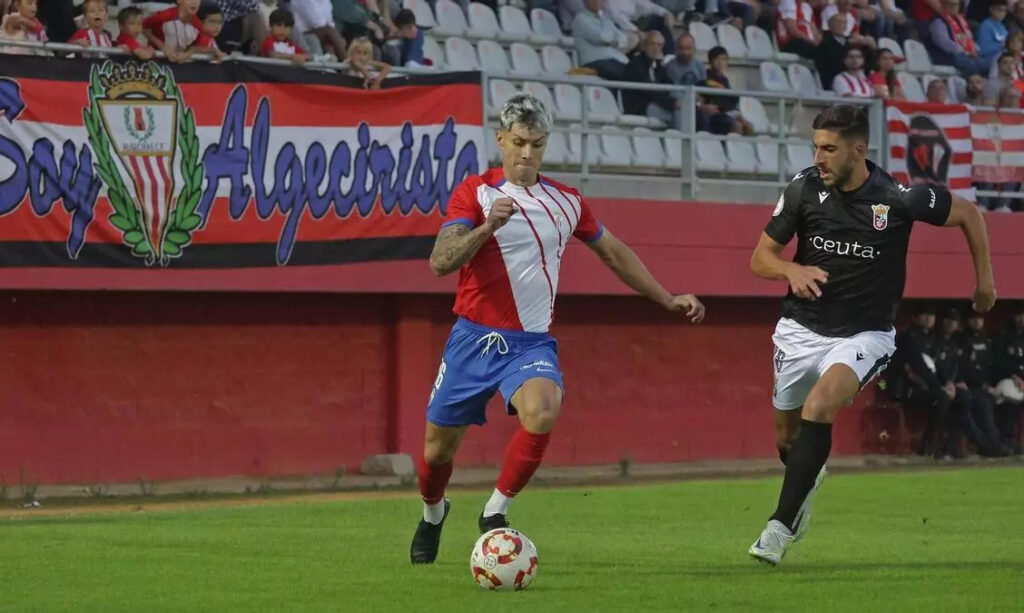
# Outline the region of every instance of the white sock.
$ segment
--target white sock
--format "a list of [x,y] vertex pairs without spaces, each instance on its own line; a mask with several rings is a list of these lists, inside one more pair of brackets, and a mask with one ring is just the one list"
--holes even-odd
[[496,489],[495,489],[485,506],[483,513],[484,518],[499,514],[505,515],[513,498],[506,496]]
[[443,520],[445,507],[443,498],[442,500],[434,504],[424,503],[423,518],[426,522],[437,525]]

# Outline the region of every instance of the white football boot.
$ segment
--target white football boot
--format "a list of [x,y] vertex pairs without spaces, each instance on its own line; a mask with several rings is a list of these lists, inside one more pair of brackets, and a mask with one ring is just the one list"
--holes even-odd
[[805,535],[809,531],[813,501],[816,493],[827,475],[827,468],[823,466],[816,478],[812,488],[798,511],[794,524],[794,535],[793,542],[800,541]]
[[794,539],[793,533],[781,522],[777,520],[770,520],[762,533],[748,551],[749,555],[761,562],[774,566],[780,563],[786,552],[786,548]]

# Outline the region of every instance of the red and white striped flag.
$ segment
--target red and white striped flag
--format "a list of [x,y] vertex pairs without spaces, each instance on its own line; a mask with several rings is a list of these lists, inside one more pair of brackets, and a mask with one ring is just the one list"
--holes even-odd
[[975,180],[979,182],[995,183],[1024,182],[1024,112],[972,111],[971,116],[971,133],[974,153],[973,162]]
[[972,152],[971,115],[967,106],[926,103],[896,102],[887,102],[886,112],[889,134],[889,146],[888,168],[891,175],[903,184],[934,183],[947,185],[950,190],[967,199],[974,200],[972,172],[973,156]]

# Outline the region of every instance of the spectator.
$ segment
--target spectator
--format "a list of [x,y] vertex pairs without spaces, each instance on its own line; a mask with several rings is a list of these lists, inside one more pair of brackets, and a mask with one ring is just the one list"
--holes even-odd
[[1006,41],[1008,34],[1007,28],[1003,22],[1007,15],[1007,0],[991,0],[988,7],[989,17],[982,22],[978,30],[977,45],[980,58],[989,66],[1005,51]]
[[960,333],[960,344],[961,364],[959,369],[960,379],[957,385],[970,393],[972,416],[982,432],[991,443],[992,448],[1002,455],[1010,455],[1014,449],[1004,441],[997,425],[995,408],[998,393],[993,384],[992,360],[995,358],[991,339],[984,330],[984,315],[968,308],[966,320],[968,328]]
[[374,60],[373,55],[374,51],[373,44],[368,38],[362,37],[352,41],[349,50],[347,74],[351,76],[363,77],[363,87],[369,89],[379,89],[382,81],[389,75],[391,67],[388,63]]
[[655,0],[656,3],[670,12],[674,16],[680,17],[689,12],[695,11],[696,0]]
[[155,48],[164,52],[169,61],[184,61],[188,59],[187,50],[196,40],[202,29],[202,25],[197,16],[199,0],[177,0],[176,6],[155,13],[144,19],[143,24],[144,32],[150,44]]
[[[653,31],[644,34],[639,48],[631,53],[624,75],[624,80],[637,83],[656,84],[671,84],[663,62],[664,56],[663,50],[664,44],[660,32]],[[623,109],[627,114],[645,115],[661,120],[671,127],[682,130],[681,102],[668,91],[645,91],[624,89],[622,93]]]
[[965,19],[960,13],[959,0],[942,0],[943,11],[931,21],[930,29],[932,60],[939,64],[955,66],[964,76],[977,73],[985,74],[990,68],[979,55],[972,33]]
[[[46,43],[47,38],[45,29],[37,17],[38,8],[37,0],[14,0],[11,6],[15,11],[3,15],[3,19],[0,23],[0,40],[7,40]],[[25,47],[5,46],[0,46],[0,53],[31,55],[44,52],[40,50],[33,50]]]
[[292,41],[292,32],[295,22],[293,14],[289,10],[280,8],[273,11],[269,18],[270,34],[264,41],[261,48],[261,56],[289,60],[296,64],[304,64],[311,58],[303,48]]
[[[1017,421],[1024,406],[1024,301],[1017,301],[1013,316],[1007,327],[994,342],[997,359],[995,365],[995,377],[998,382],[996,387],[999,391],[998,398],[997,416],[1001,432],[1005,440],[1013,440]],[[1019,443],[1015,443],[1015,453],[1021,453]]]
[[824,35],[815,55],[815,65],[821,82],[822,88],[827,90],[832,88],[834,79],[843,69],[846,52],[848,48],[847,39],[844,33],[846,20],[840,15],[833,15],[827,23],[828,30]]
[[[218,48],[229,53],[237,50],[249,54],[259,54],[261,44],[269,35],[267,18],[261,10],[261,2],[257,0],[212,0],[220,8],[224,24],[216,41]],[[267,0],[267,4],[273,4],[275,0]]]
[[844,19],[843,28],[843,35],[851,45],[875,49],[877,45],[875,39],[861,34],[861,15],[853,8],[853,0],[836,0],[835,4],[830,4],[821,12],[821,22],[830,24],[830,19],[834,16],[839,16]]
[[221,32],[223,25],[223,17],[220,9],[216,5],[210,4],[200,5],[197,16],[202,25],[202,29],[192,46],[185,52],[191,57],[194,53],[211,54],[215,62],[221,62],[225,56],[216,45],[216,38]]
[[576,15],[585,10],[584,5],[584,0],[557,0],[558,7],[557,16],[564,32],[571,32]]
[[300,41],[311,43],[315,46],[319,46],[324,53],[329,53],[339,60],[344,59],[346,54],[346,44],[338,29],[331,0],[291,0],[290,4],[295,23],[294,29]]
[[[1018,31],[1008,35],[1006,42],[1006,52],[1015,58],[1015,79],[1024,79],[1024,32]],[[997,79],[999,74],[998,55],[995,62],[994,60],[988,76],[989,79]]]
[[[753,125],[743,118],[738,109],[738,97],[734,96],[703,95],[704,101],[707,105],[716,107],[718,112],[711,115],[708,119],[710,131],[717,134],[740,133],[744,135],[754,135]],[[711,49],[708,54],[708,60],[709,66],[706,78],[702,84],[706,87],[721,88],[727,90],[732,88],[726,73],[728,69],[729,57],[725,48],[719,46]]]
[[780,51],[794,53],[809,59],[814,59],[822,39],[821,32],[815,24],[814,8],[810,3],[804,0],[780,0],[776,16],[776,38]]
[[593,69],[602,78],[612,80],[622,80],[628,60],[623,50],[629,49],[627,35],[618,29],[607,12],[601,9],[605,0],[584,0],[585,9],[578,13],[573,21],[572,32],[575,42],[579,64],[583,67]]
[[904,100],[905,96],[903,88],[898,79],[894,67],[896,63],[904,61],[902,57],[898,58],[888,49],[883,48],[876,54],[876,66],[869,78],[874,90],[874,95],[885,100]]
[[663,53],[668,54],[672,52],[672,42],[674,38],[672,28],[675,24],[674,18],[669,11],[650,0],[605,0],[605,7],[616,24],[623,32],[649,31],[656,30],[660,32],[666,45]]
[[697,0],[694,7],[705,16],[704,20],[710,24],[727,22],[741,30],[746,26],[754,24],[758,19],[761,13],[759,0]]
[[408,9],[402,9],[395,16],[393,20],[395,27],[394,36],[399,40],[399,62],[401,66],[419,66],[424,64],[424,35],[422,29],[418,26],[414,13]]
[[996,102],[988,98],[985,93],[986,85],[986,79],[980,75],[975,74],[967,78],[966,82],[966,86],[962,103],[974,106],[994,106]]
[[1012,8],[1012,14],[1007,24],[1008,32],[1011,34],[1019,32],[1024,32],[1024,2],[1017,0],[1016,1]]
[[105,29],[108,14],[106,0],[84,0],[83,5],[83,14],[86,27],[77,31],[68,42],[80,45],[84,47],[94,47],[111,48],[113,44],[109,34]]
[[[909,0],[909,6],[912,19],[917,26],[918,37],[921,42],[925,44],[929,43],[930,32],[929,25],[943,10],[942,4],[942,0]],[[903,6],[907,6],[905,2]]]
[[874,96],[874,87],[865,75],[863,68],[865,62],[863,52],[858,47],[847,47],[843,62],[845,70],[834,77],[832,85],[833,92],[838,96],[846,97],[869,98]]
[[121,9],[118,14],[119,34],[114,44],[119,47],[132,53],[135,57],[145,60],[152,59],[156,52],[144,39],[140,42],[139,38],[142,33],[143,25],[142,11],[138,8],[133,6],[129,6]]
[[876,14],[876,18],[868,30],[877,40],[883,37],[897,38],[901,45],[910,37],[911,25],[904,11],[892,0],[870,0]]
[[935,78],[930,81],[926,89],[926,101],[931,103],[940,104],[947,104],[949,100],[948,84],[942,79]]
[[[702,63],[696,59],[696,48],[694,38],[689,34],[681,34],[676,43],[676,54],[674,59],[666,65],[666,71],[671,82],[677,85],[696,85],[704,81],[707,77],[706,69]],[[679,93],[680,98],[684,95]]]
[[1024,85],[1020,81],[1016,81],[1012,84],[1008,85],[1001,91],[998,102],[997,107],[1001,109],[1017,109],[1024,108],[1024,104],[1022,104],[1022,88]]
[[986,88],[986,98],[997,103],[1002,96],[1002,93],[1006,88],[1011,87],[1022,81],[1018,78],[1018,61],[1011,53],[1006,52],[999,57],[996,64],[998,71],[994,78],[989,79]]

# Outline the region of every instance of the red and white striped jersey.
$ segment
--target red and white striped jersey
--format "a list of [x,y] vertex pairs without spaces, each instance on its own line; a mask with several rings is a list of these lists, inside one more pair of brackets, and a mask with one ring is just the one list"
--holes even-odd
[[180,16],[180,9],[175,6],[153,14],[143,20],[143,27],[153,32],[154,35],[164,43],[166,52],[168,50],[178,52],[188,49],[196,40],[202,31],[202,24],[196,15],[192,15],[188,21],[183,21]]
[[89,47],[104,47],[108,48],[113,46],[112,42],[109,35],[105,30],[82,29],[75,32],[68,41],[70,42],[87,41]]
[[862,71],[855,72],[857,73],[842,72],[835,76],[833,82],[833,91],[837,96],[850,97],[861,97],[866,98],[875,96],[874,88],[872,84]]
[[551,324],[562,256],[571,235],[589,244],[601,238],[603,229],[577,190],[541,176],[538,183],[530,187],[520,187],[506,181],[502,169],[490,169],[482,175],[469,177],[457,187],[450,198],[443,227],[460,223],[474,228],[484,223],[494,201],[504,197],[511,197],[519,208],[504,226],[498,230],[460,270],[454,309],[455,314],[487,327],[545,333]]

